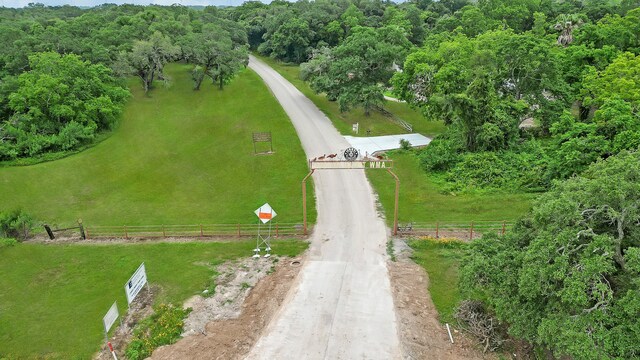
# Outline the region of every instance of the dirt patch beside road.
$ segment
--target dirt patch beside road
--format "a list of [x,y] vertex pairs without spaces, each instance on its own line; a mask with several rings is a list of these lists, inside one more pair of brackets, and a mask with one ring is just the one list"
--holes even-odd
[[185,321],[182,337],[198,334],[206,334],[206,325],[212,321],[236,318],[240,315],[243,303],[249,292],[262,278],[275,271],[275,267],[281,258],[276,257],[255,259],[250,257],[239,260],[227,262],[216,267],[217,276],[215,281],[216,286],[212,294],[196,295],[186,301],[182,307],[193,309]]
[[[185,325],[185,332],[193,334],[180,340],[175,344],[158,348],[150,358],[155,360],[166,359],[241,359],[246,355],[260,336],[263,330],[278,310],[285,299],[299,272],[301,258],[280,258],[275,267],[274,272],[258,281],[246,298],[238,299],[239,303],[238,311],[223,311],[215,310],[215,305],[207,304],[201,300],[192,299],[191,305],[200,304],[202,312],[194,309],[194,313],[200,312],[202,314],[190,316]],[[204,320],[212,317],[217,320],[207,322],[203,329],[200,327]],[[224,305],[224,285],[222,289],[217,289],[222,295],[220,299]]]
[[471,339],[461,332],[452,329],[454,344],[450,342],[446,328],[438,319],[438,314],[428,292],[429,278],[423,268],[409,259],[411,249],[401,240],[395,240],[394,245],[397,261],[388,261],[388,267],[398,322],[403,354],[404,359],[444,359],[448,360],[469,359],[496,359],[495,355],[482,353]]

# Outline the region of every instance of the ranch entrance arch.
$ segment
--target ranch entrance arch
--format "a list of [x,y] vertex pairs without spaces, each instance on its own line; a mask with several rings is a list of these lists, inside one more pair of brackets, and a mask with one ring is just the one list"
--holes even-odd
[[361,157],[357,150],[353,148],[347,148],[341,155],[336,154],[324,155],[320,157],[309,160],[310,172],[303,178],[302,183],[303,213],[303,230],[305,235],[307,235],[307,217],[306,182],[311,175],[317,170],[334,170],[357,169],[363,169],[367,170],[371,169],[386,170],[395,179],[395,200],[394,207],[393,236],[397,235],[398,229],[398,214],[399,186],[400,182],[398,176],[392,171],[393,167],[393,160],[383,159],[379,157],[368,157],[370,156]]

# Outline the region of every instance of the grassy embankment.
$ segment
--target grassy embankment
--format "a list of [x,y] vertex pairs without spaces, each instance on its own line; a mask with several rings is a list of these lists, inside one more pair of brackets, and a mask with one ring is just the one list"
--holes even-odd
[[[294,129],[283,110],[256,74],[247,69],[222,91],[207,83],[198,91],[193,92],[188,65],[172,64],[165,67],[172,80],[168,88],[159,83],[146,97],[139,82],[131,82],[132,99],[126,107],[121,123],[109,138],[83,152],[58,160],[30,166],[0,168],[0,210],[22,208],[39,220],[61,225],[70,224],[81,217],[87,225],[134,225],[239,223],[252,223],[257,221],[253,211],[267,201],[277,210],[279,222],[300,222],[302,217],[300,181],[307,173],[305,157]],[[254,156],[252,132],[272,131],[274,155]],[[315,220],[314,196],[309,196],[309,219]]]
[[[145,262],[149,283],[161,288],[155,302],[181,303],[190,296],[198,293],[210,286],[214,272],[213,266],[227,260],[250,256],[255,245],[254,240],[231,243],[173,243],[110,245],[55,245],[21,244],[12,247],[0,248],[0,320],[0,359],[89,359],[98,349],[104,340],[102,318],[113,302],[117,301],[121,315],[126,311],[127,305],[124,289],[124,284],[141,263]],[[285,256],[295,256],[307,247],[307,243],[296,241],[273,242],[274,253]]]
[[452,242],[429,240],[413,240],[408,243],[414,251],[412,257],[414,261],[425,269],[429,277],[429,292],[440,317],[440,321],[450,323],[454,322],[453,314],[457,303],[461,300],[457,284],[459,271],[460,262],[464,254],[466,244],[461,242],[453,241]]

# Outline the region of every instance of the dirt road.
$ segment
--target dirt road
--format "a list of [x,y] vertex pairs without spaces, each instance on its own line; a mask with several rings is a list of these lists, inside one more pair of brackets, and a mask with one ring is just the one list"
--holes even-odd
[[[374,194],[362,170],[320,170],[313,175],[317,199],[318,219],[312,236],[310,253],[293,288],[281,309],[249,354],[248,359],[400,359],[401,354],[397,323],[387,268],[385,262],[386,226],[377,214]],[[327,118],[314,104],[270,67],[252,57],[249,66],[262,77],[293,122],[308,158],[334,153],[349,146]]]

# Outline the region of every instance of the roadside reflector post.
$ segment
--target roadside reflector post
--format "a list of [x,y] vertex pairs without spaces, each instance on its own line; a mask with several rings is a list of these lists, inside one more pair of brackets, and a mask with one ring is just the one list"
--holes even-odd
[[114,359],[114,360],[118,360],[118,359],[113,348],[112,344],[109,342],[107,342],[109,349]]

